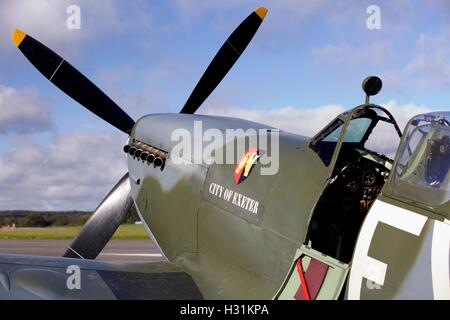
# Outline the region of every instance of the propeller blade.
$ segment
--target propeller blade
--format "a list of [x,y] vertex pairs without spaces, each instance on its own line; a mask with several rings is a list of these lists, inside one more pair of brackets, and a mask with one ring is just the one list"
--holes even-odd
[[129,182],[128,173],[120,179],[120,180],[104,199],[87,222],[85,224],[79,234],[74,240],[63,255],[65,257],[87,259],[95,259],[111,238],[119,226],[125,219],[134,202],[131,195],[131,187]]
[[61,57],[41,43],[30,36],[15,28],[12,35],[13,42],[31,63],[49,80],[65,93],[86,108],[104,120],[125,133],[129,134],[135,123],[125,112],[93,83]]
[[201,105],[208,97],[229,71],[241,55],[255,34],[267,13],[267,9],[263,7],[259,7],[246,18],[233,32],[222,46],[202,76],[182,109],[180,113],[194,114]]

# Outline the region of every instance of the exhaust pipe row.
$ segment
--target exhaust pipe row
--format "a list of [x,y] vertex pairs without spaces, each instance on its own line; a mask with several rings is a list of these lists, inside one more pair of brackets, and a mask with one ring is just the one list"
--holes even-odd
[[131,143],[124,146],[124,152],[131,156],[135,159],[141,160],[149,165],[153,164],[154,168],[159,167],[163,170],[168,153],[167,152],[137,140],[133,139]]

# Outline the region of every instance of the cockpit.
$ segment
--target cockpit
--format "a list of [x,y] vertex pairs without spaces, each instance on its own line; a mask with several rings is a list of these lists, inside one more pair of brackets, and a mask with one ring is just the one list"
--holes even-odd
[[351,258],[358,233],[364,218],[372,203],[380,193],[392,168],[394,156],[401,138],[401,132],[391,114],[385,109],[379,106],[369,104],[358,107],[337,117],[334,121],[311,140],[309,146],[319,157],[330,173],[330,177],[313,213],[308,234],[308,239],[311,243],[312,248],[347,263]]
[[381,80],[376,77],[368,77],[363,84],[363,88],[366,93],[366,103],[340,115],[309,141],[309,146],[323,164],[328,175],[327,183],[312,213],[305,243],[314,249],[348,264],[351,259],[358,234],[366,214],[386,183],[392,169],[395,155],[399,145],[402,134],[395,120],[389,111],[382,107],[369,103],[369,96],[378,93],[381,88]]

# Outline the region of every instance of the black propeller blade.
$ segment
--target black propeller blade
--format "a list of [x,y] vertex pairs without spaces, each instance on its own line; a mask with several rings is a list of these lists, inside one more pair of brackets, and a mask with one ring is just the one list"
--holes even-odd
[[15,28],[12,37],[14,43],[31,63],[49,80],[68,95],[89,110],[101,118],[125,133],[129,134],[135,123],[123,110],[106,95],[93,83],[61,57],[41,43],[30,36]]
[[74,240],[63,256],[65,257],[87,259],[95,259],[105,246],[119,226],[124,220],[132,206],[133,202],[128,174],[127,172],[104,199],[87,222],[85,224],[79,234]]
[[194,114],[200,106],[217,86],[233,66],[248,45],[255,34],[267,13],[267,9],[263,7],[259,7],[246,18],[233,32],[222,46],[202,76],[182,109],[180,113]]

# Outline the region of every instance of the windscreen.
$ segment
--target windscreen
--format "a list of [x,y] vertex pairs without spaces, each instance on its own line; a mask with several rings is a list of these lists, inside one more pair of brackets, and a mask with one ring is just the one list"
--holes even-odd
[[[395,121],[387,113],[377,106],[364,106],[356,108],[346,128],[342,141],[343,145],[351,145],[358,148],[365,149],[382,157],[386,157],[391,163],[399,144],[400,138],[400,133],[395,125]],[[318,155],[327,167],[330,163],[334,152],[344,126],[344,121],[337,119],[324,129],[311,141],[310,146]],[[346,112],[342,116],[350,114]]]

